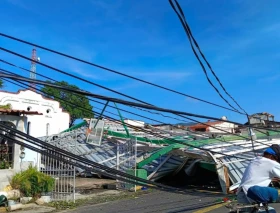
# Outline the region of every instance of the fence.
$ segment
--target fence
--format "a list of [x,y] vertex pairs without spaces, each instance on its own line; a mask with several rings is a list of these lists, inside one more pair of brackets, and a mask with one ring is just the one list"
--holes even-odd
[[[126,140],[122,143],[118,143],[117,146],[116,160],[116,164],[117,170],[136,176],[136,172],[137,148],[137,139],[130,139]],[[131,190],[136,191],[136,185],[124,182],[117,179],[117,188],[123,190]]]
[[[11,169],[13,168],[14,158],[14,142],[10,140],[5,139],[2,137],[0,137],[0,169]],[[0,123],[11,128],[14,128],[15,130],[16,126],[11,122],[7,121],[0,121]],[[10,130],[7,129],[3,130],[2,128],[1,133],[3,134],[13,138],[14,137],[13,134],[11,134]]]
[[[51,152],[53,151],[48,151],[46,155],[41,155],[41,163],[40,167],[42,172],[54,178],[55,180],[55,185],[53,190],[50,194],[52,201],[75,201],[75,181],[76,171],[75,167],[68,163],[62,162],[61,158],[62,159],[67,161],[70,160],[58,154],[55,155],[59,158],[57,159],[55,159],[48,157],[48,154],[55,154]],[[72,146],[71,149],[75,153],[76,148],[75,144],[73,148],[73,146],[76,142],[77,135],[73,134],[70,138],[68,136],[69,144],[65,141],[61,141],[58,143],[52,143],[52,145],[65,150],[69,150],[69,146]]]
[[[116,168],[121,171],[134,175],[135,175],[137,148],[136,149],[137,143],[136,139],[130,139],[110,140],[103,138],[102,140],[103,131],[103,125],[100,121],[102,127],[98,127],[101,131],[97,134],[94,128],[88,128],[88,126],[83,126],[77,129],[67,132],[62,133],[57,135],[49,136],[44,139],[46,142],[64,150],[106,166],[112,168]],[[51,194],[53,200],[75,200],[75,176],[78,175],[86,176],[93,175],[93,173],[89,173],[86,170],[71,166],[70,164],[65,164],[58,160],[51,159],[46,155],[41,157],[41,171],[55,178],[56,180],[55,190]],[[128,190],[135,189],[135,185],[128,184],[117,180],[117,188]],[[98,136],[96,141],[89,141],[89,134]]]
[[8,144],[7,141],[5,144],[1,144],[0,142],[0,169],[11,169],[13,168],[13,164],[14,152],[13,154],[14,145],[11,145],[11,143]]

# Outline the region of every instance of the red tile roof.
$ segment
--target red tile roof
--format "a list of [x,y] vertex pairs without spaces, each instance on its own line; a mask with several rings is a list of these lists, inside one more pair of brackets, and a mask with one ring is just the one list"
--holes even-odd
[[15,115],[23,114],[28,115],[43,115],[43,114],[36,111],[30,111],[20,110],[6,109],[0,108],[0,114],[4,114]]

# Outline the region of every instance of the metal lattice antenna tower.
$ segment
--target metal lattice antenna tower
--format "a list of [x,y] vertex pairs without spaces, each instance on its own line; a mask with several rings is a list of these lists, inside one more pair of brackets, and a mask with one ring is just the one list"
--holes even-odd
[[[33,49],[32,52],[32,58],[30,72],[30,79],[36,79],[36,64],[37,58],[36,49]],[[30,83],[30,88],[31,90],[35,90],[36,85],[34,84],[36,83]]]

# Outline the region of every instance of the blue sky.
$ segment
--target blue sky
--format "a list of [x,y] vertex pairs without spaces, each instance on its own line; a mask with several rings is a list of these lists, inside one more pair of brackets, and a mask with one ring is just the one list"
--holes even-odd
[[[177,17],[171,8],[167,0],[147,0],[143,1],[131,0],[61,0],[57,1],[13,0],[2,0],[1,5],[0,21],[1,32],[52,48],[125,73],[155,83],[213,102],[226,106],[207,81],[199,65],[190,48],[187,38]],[[270,112],[280,119],[279,105],[280,53],[280,17],[279,12],[280,2],[275,0],[268,1],[236,0],[229,1],[189,0],[179,0],[193,33],[210,63],[229,92],[249,114],[262,111]],[[165,91],[71,60],[37,49],[42,62],[108,87],[159,106],[184,111],[218,117],[225,115],[234,121],[246,122],[245,118],[235,113],[218,108],[178,95]],[[93,86],[54,72],[38,65],[37,71],[58,80],[65,80],[91,92],[114,97],[120,96]],[[0,46],[13,50],[27,56],[31,56],[32,47],[15,42],[4,38],[0,38]],[[23,67],[30,68],[29,62],[0,51],[0,57]],[[28,73],[0,64],[0,66],[28,77]],[[152,116],[164,122],[177,122],[170,119]],[[18,90],[15,86],[6,84],[6,90]],[[137,118],[132,116],[124,113],[125,117]]]

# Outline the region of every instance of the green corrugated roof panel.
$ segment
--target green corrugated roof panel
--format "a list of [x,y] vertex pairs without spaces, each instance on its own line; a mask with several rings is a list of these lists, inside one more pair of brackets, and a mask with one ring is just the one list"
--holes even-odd
[[174,149],[176,149],[181,148],[186,146],[179,144],[174,144],[172,145],[171,145],[164,147],[151,155],[151,156],[145,159],[137,164],[137,168],[141,168],[146,165],[150,163],[154,160],[168,153]]

